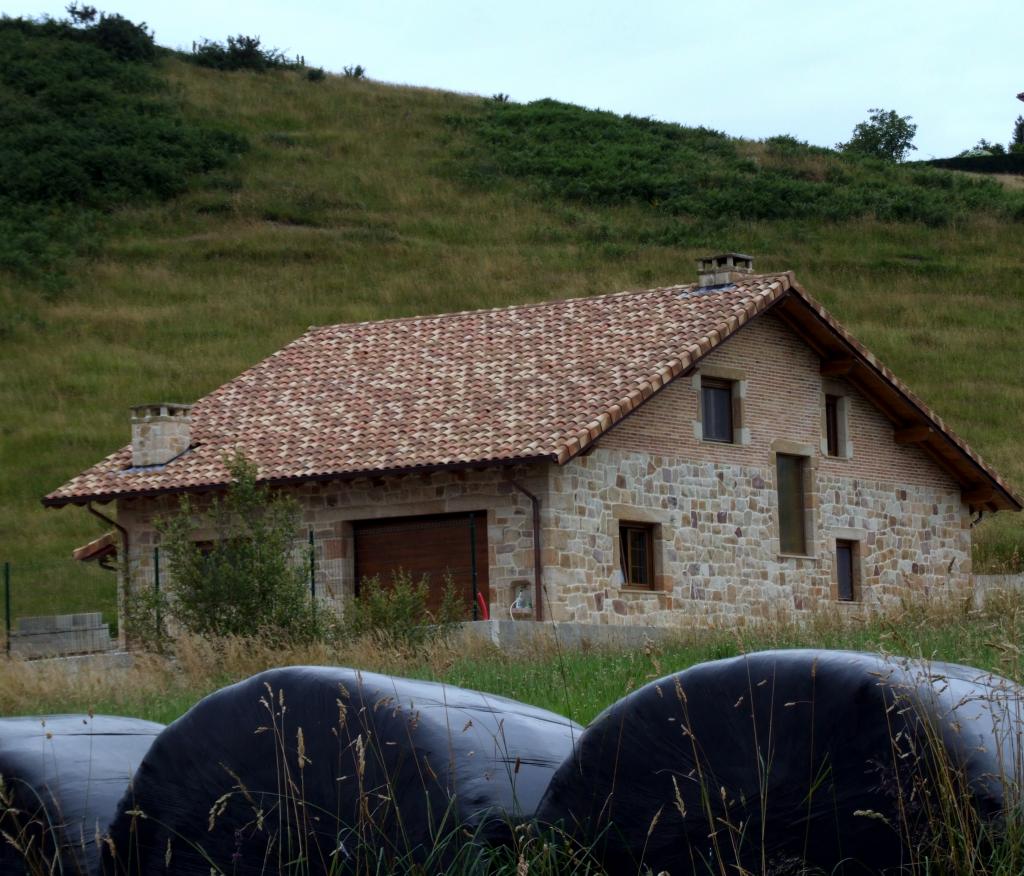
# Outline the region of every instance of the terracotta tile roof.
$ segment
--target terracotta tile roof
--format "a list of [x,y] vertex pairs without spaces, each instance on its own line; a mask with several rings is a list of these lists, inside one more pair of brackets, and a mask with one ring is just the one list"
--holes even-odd
[[131,470],[131,447],[124,447],[43,498],[46,505],[218,486],[229,480],[224,458],[238,446],[258,464],[261,478],[270,482],[542,459],[562,464],[749,320],[791,292],[819,307],[796,285],[790,273],[748,276],[736,284],[704,290],[691,285],[443,315],[317,327],[196,403],[192,412],[192,449],[164,466]]
[[72,557],[75,561],[86,562],[96,560],[102,561],[107,557],[116,556],[118,548],[118,542],[115,531],[112,530],[86,544],[73,550]]

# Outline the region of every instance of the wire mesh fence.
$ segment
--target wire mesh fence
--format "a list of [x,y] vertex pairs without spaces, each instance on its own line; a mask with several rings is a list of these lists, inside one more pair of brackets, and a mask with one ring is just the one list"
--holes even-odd
[[[68,558],[2,564],[4,599],[3,653],[26,658],[80,654],[111,650],[118,645],[119,628],[126,622],[118,613],[118,577],[124,563],[112,550],[102,561],[81,562]],[[289,557],[319,609],[343,614],[346,601],[359,595],[353,539],[330,532],[307,531],[293,542]],[[432,601],[454,574],[465,597],[466,618],[476,618],[486,611],[485,593],[477,591],[477,564],[482,587],[486,574],[486,547],[475,562],[462,569],[454,557],[448,557],[441,566],[426,573],[407,568],[417,582],[426,575]],[[140,553],[133,552],[129,585],[131,593],[145,592],[166,597],[173,591],[170,557],[161,545],[149,545]],[[398,546],[403,538],[409,539],[409,526],[386,534],[395,540],[394,569],[401,569],[405,558]],[[154,634],[163,635],[160,614],[153,618]],[[391,577],[386,571],[378,575],[381,585],[388,587]],[[212,549],[212,543],[197,543],[202,551]],[[156,598],[157,613],[164,601]],[[477,555],[469,547],[461,553]],[[390,558],[385,554],[382,569]]]

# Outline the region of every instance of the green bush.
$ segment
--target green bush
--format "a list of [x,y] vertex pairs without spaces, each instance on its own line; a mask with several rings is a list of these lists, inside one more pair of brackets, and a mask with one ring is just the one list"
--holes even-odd
[[893,110],[886,110],[879,108],[868,109],[869,119],[856,125],[850,140],[836,145],[837,149],[845,152],[874,158],[886,161],[899,162],[904,160],[910,151],[916,151],[917,146],[911,145],[918,126],[911,122],[911,116],[900,116]]
[[1011,145],[1011,151],[1007,154],[1000,154],[954,157],[930,160],[926,163],[933,167],[955,170],[967,171],[978,173],[1024,174],[1024,153],[1014,150]]
[[121,61],[151,61],[156,58],[157,52],[152,33],[147,30],[145,23],[137,24],[117,14],[102,14],[98,22],[91,29],[91,34],[96,45]]
[[[311,641],[323,635],[326,618],[309,597],[306,581],[307,560],[297,557],[295,549],[299,518],[298,504],[291,498],[257,484],[257,468],[239,452],[230,463],[232,481],[222,499],[214,499],[207,514],[196,515],[187,497],[183,499],[178,515],[157,522],[170,579],[163,612],[187,631],[206,637],[261,636],[288,642]],[[213,532],[213,539],[204,546],[195,543],[195,531],[203,525]]]
[[272,69],[297,69],[303,66],[300,59],[291,60],[279,49],[263,47],[260,36],[237,35],[228,36],[225,43],[221,43],[207,39],[193,44],[190,60],[199,65],[224,71],[243,70],[262,72]]
[[466,612],[450,577],[446,575],[442,603],[435,614],[428,610],[429,580],[426,575],[415,581],[407,572],[400,570],[393,575],[390,585],[383,584],[377,577],[366,578],[360,584],[359,596],[346,606],[344,619],[346,631],[353,636],[369,636],[388,646],[420,646],[446,634],[454,624],[466,620]]
[[916,165],[907,167],[859,153],[846,155],[781,135],[757,144],[731,139],[721,132],[592,110],[547,99],[521,105],[492,99],[482,103],[482,112],[448,118],[451,131],[463,135],[461,152],[452,166],[455,174],[468,184],[489,188],[508,178],[525,179],[541,199],[560,199],[589,205],[644,204],[673,217],[685,217],[689,222],[665,232],[678,245],[708,245],[739,221],[790,219],[839,221],[870,216],[885,221],[945,225],[980,209],[1011,217],[1024,198],[988,181],[953,176]]
[[85,27],[62,21],[2,17],[0,27],[0,167],[0,267],[39,280],[54,278],[54,266],[64,264],[74,254],[89,253],[97,242],[96,229],[103,214],[123,204],[169,198],[185,190],[190,176],[224,166],[246,146],[239,136],[217,128],[186,122],[151,63],[157,51],[147,30],[119,16],[102,15],[97,21],[84,16]]

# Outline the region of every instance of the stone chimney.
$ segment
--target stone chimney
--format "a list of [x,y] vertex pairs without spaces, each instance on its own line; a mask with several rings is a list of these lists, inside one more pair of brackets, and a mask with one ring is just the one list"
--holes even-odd
[[191,413],[192,405],[164,403],[132,406],[132,466],[140,467],[166,464],[189,448],[191,441]]
[[697,263],[699,276],[698,286],[703,287],[722,285],[736,282],[753,272],[753,258],[748,255],[732,252],[699,259]]

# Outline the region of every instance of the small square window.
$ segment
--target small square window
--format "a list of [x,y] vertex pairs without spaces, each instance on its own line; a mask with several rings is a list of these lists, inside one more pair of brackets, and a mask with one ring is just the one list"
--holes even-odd
[[651,524],[631,523],[620,523],[619,530],[620,563],[625,587],[654,588],[654,557],[653,552],[654,528]]
[[836,540],[836,575],[838,600],[850,602],[857,600],[857,568],[856,564],[857,556],[857,542],[846,540]]
[[703,440],[724,443],[733,443],[734,439],[733,420],[732,381],[712,378],[701,378],[702,422]]

